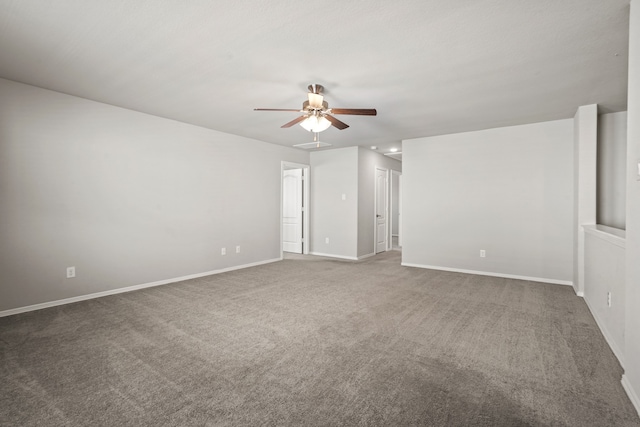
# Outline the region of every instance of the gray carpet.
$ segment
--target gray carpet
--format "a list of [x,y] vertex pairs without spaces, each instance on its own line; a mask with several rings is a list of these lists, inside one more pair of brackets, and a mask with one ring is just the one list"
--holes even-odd
[[400,252],[390,251],[359,263],[301,257],[267,265],[33,312],[0,319],[0,426],[10,426],[361,425],[506,426],[640,426],[640,420],[620,384],[622,370],[599,331],[586,306],[570,287],[412,268],[400,267]]

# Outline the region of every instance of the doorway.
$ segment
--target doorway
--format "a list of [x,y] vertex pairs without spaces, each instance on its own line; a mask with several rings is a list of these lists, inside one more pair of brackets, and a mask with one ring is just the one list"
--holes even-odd
[[308,218],[309,194],[309,166],[307,165],[292,163],[282,161],[281,186],[281,253],[285,252],[301,254],[309,254],[309,222]]
[[389,220],[388,222],[389,213],[388,182],[389,170],[384,168],[376,167],[375,170],[375,254],[389,250]]

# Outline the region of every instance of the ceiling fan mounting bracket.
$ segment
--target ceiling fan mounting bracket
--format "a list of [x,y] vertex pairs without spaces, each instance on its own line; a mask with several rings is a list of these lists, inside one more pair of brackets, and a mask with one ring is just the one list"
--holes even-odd
[[309,92],[316,94],[321,94],[324,92],[324,88],[322,85],[318,84],[310,84],[308,87]]

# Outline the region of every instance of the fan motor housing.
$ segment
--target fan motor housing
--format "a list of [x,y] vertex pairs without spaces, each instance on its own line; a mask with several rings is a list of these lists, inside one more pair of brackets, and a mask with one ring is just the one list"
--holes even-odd
[[[310,106],[308,99],[307,101],[304,101],[303,104],[302,109],[306,111],[311,111],[320,110]],[[322,107],[321,111],[324,111],[328,109],[328,105],[327,101],[323,101],[322,103]]]

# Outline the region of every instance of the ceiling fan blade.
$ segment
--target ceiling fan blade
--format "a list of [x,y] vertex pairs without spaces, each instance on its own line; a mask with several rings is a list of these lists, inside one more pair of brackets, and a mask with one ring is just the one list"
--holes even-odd
[[332,125],[340,130],[342,130],[347,128],[350,126],[345,123],[328,114],[323,115]]
[[304,120],[309,116],[305,115],[299,117],[281,126],[281,128],[288,128],[303,121]]
[[375,116],[378,114],[377,113],[376,109],[359,109],[337,108],[331,108],[331,113],[334,114],[357,115]]
[[278,109],[260,108],[254,108],[254,111],[278,111],[297,112],[302,112],[302,110],[298,109]]

